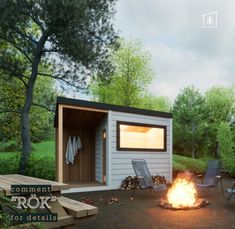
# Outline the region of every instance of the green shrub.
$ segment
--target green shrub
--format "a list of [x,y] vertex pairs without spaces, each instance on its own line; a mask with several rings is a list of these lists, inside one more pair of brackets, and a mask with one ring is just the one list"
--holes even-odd
[[226,123],[221,123],[218,128],[217,131],[217,140],[219,144],[219,151],[221,158],[223,161],[224,168],[232,175],[234,176],[235,174],[235,154],[233,149],[234,145],[232,133],[230,129],[230,126]]
[[[29,176],[41,178],[49,180],[55,180],[55,161],[54,157],[50,156],[44,155],[40,157],[34,154],[33,153],[30,157],[26,171],[26,175]],[[18,170],[20,158],[20,154],[19,154],[4,158],[1,158],[0,163],[0,173],[1,175],[6,174],[14,174],[18,173]]]
[[[34,177],[41,178],[49,180],[55,180],[55,160],[53,156],[49,156],[45,155],[40,156],[32,154],[28,162],[28,163],[27,167],[25,176],[26,175]],[[18,173],[18,168],[19,164],[20,154],[15,155],[10,157],[0,159],[0,174],[14,174]]]
[[29,176],[46,179],[49,180],[55,180],[55,160],[53,156],[49,155],[44,155],[40,156],[32,154],[28,162],[27,168],[26,170],[26,174]]
[[13,141],[10,141],[6,142],[0,142],[0,152],[12,152],[20,150],[21,147],[17,142]]
[[187,169],[187,167],[183,164],[177,161],[173,160],[173,169],[176,171],[186,171]]
[[[52,180],[56,179],[55,178],[55,143],[54,141],[45,141],[40,143],[34,144],[33,142],[32,147],[32,152],[29,159],[28,165],[26,171],[26,175],[41,178]],[[5,152],[0,152],[0,174],[13,174],[18,172],[19,162],[21,153],[16,151],[15,152],[3,151]],[[7,147],[14,143],[15,142],[10,142],[4,143],[0,142],[0,149],[2,145],[2,148],[7,146]]]
[[173,169],[176,171],[187,171],[185,170],[191,171],[195,173],[204,173],[206,169],[207,165],[207,160],[205,159],[195,159],[184,156],[177,155],[173,155]]
[[18,172],[18,168],[20,156],[21,155],[17,154],[6,158],[1,159],[0,162],[0,174],[16,174]]

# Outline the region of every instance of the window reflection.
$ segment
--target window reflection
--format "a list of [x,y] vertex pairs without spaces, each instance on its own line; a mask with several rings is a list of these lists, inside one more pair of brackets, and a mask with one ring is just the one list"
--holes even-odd
[[165,138],[164,140],[165,134],[165,128],[163,127],[147,126],[124,124],[119,124],[119,132],[120,130],[119,137],[120,137],[119,142],[119,146],[120,148],[137,149],[162,149],[163,151],[165,144]]

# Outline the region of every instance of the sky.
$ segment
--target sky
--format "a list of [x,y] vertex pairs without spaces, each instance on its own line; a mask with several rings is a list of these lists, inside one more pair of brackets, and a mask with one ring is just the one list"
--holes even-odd
[[[150,52],[152,59],[152,67],[155,73],[153,82],[151,86],[152,93],[157,96],[168,96],[172,101],[182,88],[188,85],[193,85],[203,93],[212,86],[228,86],[235,83],[235,16],[235,0],[134,0],[117,0],[116,13],[114,19],[114,26],[120,36],[129,39],[137,39],[142,41],[143,47]],[[203,15],[217,10],[217,28],[203,28]],[[215,23],[215,17],[212,15],[213,19]],[[205,16],[205,21],[209,16]]]

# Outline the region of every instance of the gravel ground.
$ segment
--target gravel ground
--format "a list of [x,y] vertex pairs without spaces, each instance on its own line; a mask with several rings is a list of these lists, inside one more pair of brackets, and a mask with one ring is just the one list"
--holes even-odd
[[[175,211],[161,208],[157,205],[161,197],[159,194],[155,194],[149,197],[147,190],[139,190],[136,192],[134,200],[130,200],[130,191],[120,191],[122,190],[92,192],[82,193],[64,194],[64,196],[77,200],[81,200],[81,198],[90,198],[94,201],[94,205],[99,208],[99,214],[94,216],[83,218],[79,221],[77,228],[84,229],[107,229],[126,229],[172,229],[194,229],[198,228],[215,229],[235,229],[235,194],[231,201],[227,203],[223,196],[220,187],[215,190],[211,190],[207,193],[204,193],[200,196],[206,198],[210,201],[210,204],[204,208],[193,210],[179,210]],[[119,199],[119,203],[107,204],[113,196]],[[231,180],[225,180],[224,185],[228,187],[231,183]]]

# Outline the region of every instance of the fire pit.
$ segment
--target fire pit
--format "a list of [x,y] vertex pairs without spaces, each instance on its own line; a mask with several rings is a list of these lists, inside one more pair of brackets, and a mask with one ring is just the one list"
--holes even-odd
[[203,207],[204,207],[209,204],[209,201],[203,198],[197,198],[197,192],[195,186],[195,184],[187,178],[184,178],[180,177],[182,178],[177,178],[173,183],[171,188],[167,191],[166,199],[161,199],[160,203],[159,204],[160,206],[168,209],[177,210],[197,209]]

